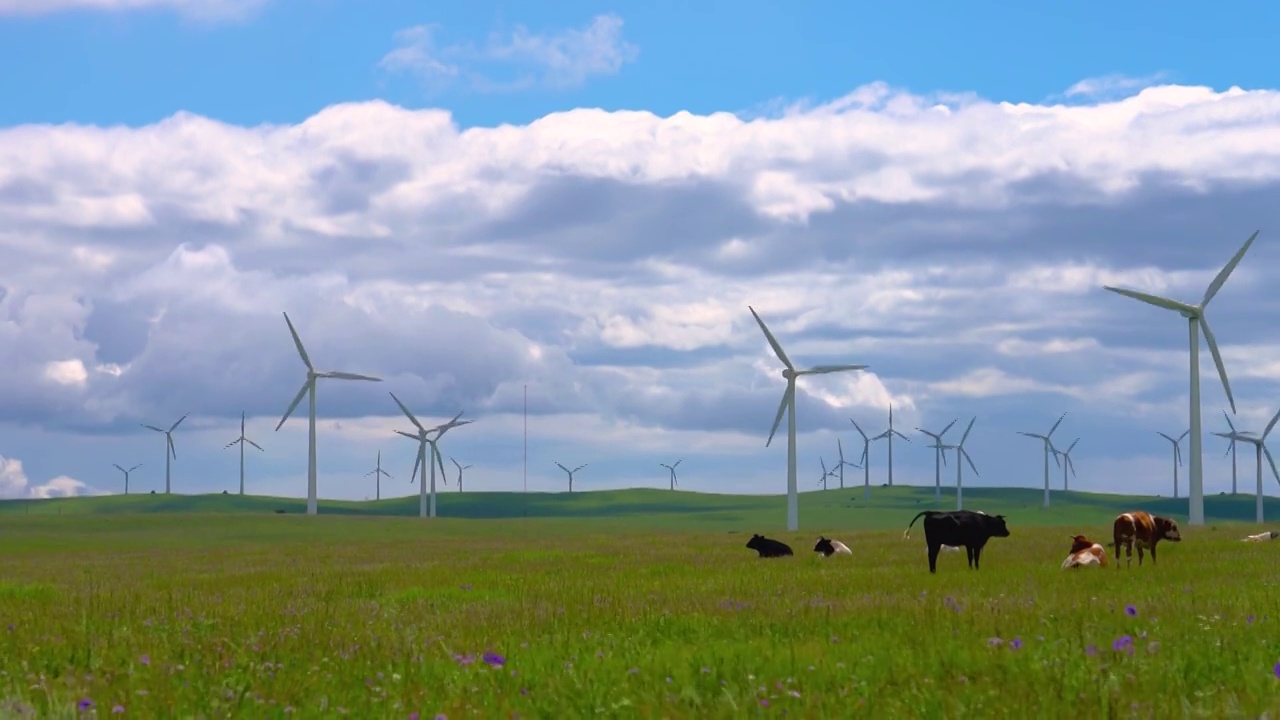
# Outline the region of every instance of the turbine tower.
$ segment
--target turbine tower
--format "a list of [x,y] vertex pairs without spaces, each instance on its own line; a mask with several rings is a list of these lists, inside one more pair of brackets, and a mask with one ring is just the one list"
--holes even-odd
[[860,465],[846,461],[843,452],[842,443],[839,437],[837,437],[838,451],[839,461],[837,465],[837,470],[832,470],[833,473],[838,471],[839,487],[842,491],[844,488],[844,470],[845,466],[857,469],[861,469]]
[[664,463],[658,463],[663,467],[669,470],[670,490],[674,491],[678,485],[677,478],[676,467],[682,462],[683,458],[676,461],[673,465],[668,465]]
[[1065,417],[1066,413],[1065,411],[1054,424],[1048,433],[1044,435],[1020,431],[1019,434],[1043,440],[1044,456],[1044,489],[1043,508],[1050,508],[1049,465],[1049,459],[1052,453],[1055,464],[1060,464],[1057,459],[1057,450],[1053,447],[1050,437]]
[[[1232,496],[1236,495],[1238,487],[1237,480],[1237,469],[1236,440],[1230,439],[1227,452],[1223,454],[1230,454],[1232,459]],[[1228,414],[1224,411],[1223,413],[1231,432],[1235,432],[1235,428]]]
[[941,495],[940,472],[941,466],[945,464],[945,457],[942,442],[942,436],[956,423],[958,419],[954,419],[937,434],[919,427],[915,428],[917,431],[927,435],[934,439],[934,445],[928,446],[935,449],[935,500],[941,500]]
[[825,459],[820,457],[820,461],[823,472],[818,482],[818,483],[825,492],[828,488],[828,478],[833,475],[834,471],[827,468],[825,464]]
[[588,465],[585,464],[581,465],[571,470],[564,466],[562,463],[556,462],[555,464],[568,474],[569,489],[569,493],[573,493],[573,478],[575,473]]
[[473,467],[473,465],[462,465],[455,459],[451,457],[451,461],[456,467],[458,471],[458,477],[457,481],[458,487],[458,492],[463,492],[463,470]]
[[[1180,447],[1179,447],[1181,440],[1189,434],[1190,430],[1188,429],[1176,439],[1162,432],[1157,432],[1160,436],[1172,443],[1173,451],[1174,468],[1173,475],[1173,498],[1178,499],[1179,487],[1178,466],[1182,464]],[[1234,449],[1234,440],[1232,440],[1232,449]],[[1217,433],[1221,435],[1228,436],[1225,434]],[[1235,431],[1233,426],[1232,431]]]
[[862,437],[864,442],[864,448],[860,460],[864,474],[864,498],[869,500],[870,496],[869,491],[869,448],[872,441],[854,420],[850,417],[850,421],[858,432]]
[[[438,466],[442,480],[447,484],[442,458],[439,452],[437,443],[444,433],[452,428],[471,423],[470,420],[460,421],[461,411],[448,422],[432,428],[425,428],[398,398],[393,393],[389,393],[397,405],[416,428],[416,434],[397,430],[395,432],[405,437],[418,441],[419,447],[411,475],[411,479],[421,471],[421,475],[417,479],[420,485],[420,518],[437,517],[435,471]],[[429,498],[427,480],[428,466],[430,466],[430,475]],[[434,439],[429,436],[433,432],[438,433]],[[426,456],[429,445],[431,457]]]
[[1265,445],[1265,440],[1280,419],[1280,410],[1272,418],[1265,428],[1260,438],[1255,433],[1244,431],[1233,431],[1229,433],[1214,433],[1217,435],[1237,441],[1244,442],[1254,445],[1256,453],[1256,522],[1260,524],[1264,522],[1264,503],[1262,457],[1266,455],[1267,460],[1278,483],[1280,483],[1280,472],[1278,472],[1272,455]]
[[378,451],[375,469],[365,474],[365,478],[372,474],[375,478],[375,492],[376,490],[375,500],[380,500],[380,481],[382,476],[386,476],[390,479],[393,477],[388,473],[381,469],[380,460],[380,451]]
[[780,372],[787,382],[766,446],[768,448],[785,412],[788,416],[788,450],[787,469],[788,477],[787,514],[787,530],[793,532],[798,531],[798,495],[796,465],[796,426],[795,403],[796,381],[800,376],[866,369],[867,365],[822,365],[802,370],[796,370],[780,345],[758,314],[749,306],[750,310],[774,352],[786,368]]
[[172,438],[172,433],[185,418],[187,415],[185,414],[166,430],[152,425],[142,424],[143,427],[165,434],[166,439],[165,488],[165,494],[171,494],[171,460],[176,458],[176,450]]
[[1108,286],[1104,289],[1179,313],[1188,320],[1190,387],[1189,398],[1190,430],[1190,464],[1188,525],[1199,526],[1205,525],[1204,513],[1199,355],[1199,331],[1203,326],[1204,335],[1217,369],[1233,413],[1235,407],[1224,365],[1215,340],[1204,313],[1206,306],[1220,289],[1258,235],[1256,230],[1209,285],[1200,303],[1194,305],[1141,292]]
[[906,441],[911,442],[908,438],[900,432],[895,430],[893,426],[893,412],[892,403],[889,404],[889,425],[887,430],[872,438],[872,440],[888,439],[888,486],[893,487],[893,436],[896,435]]
[[124,476],[124,493],[125,495],[129,494],[129,481],[130,473],[140,467],[141,467],[141,464],[135,465],[127,470],[118,464],[113,464],[113,466],[122,472]]
[[246,436],[245,431],[245,413],[242,411],[241,428],[239,437],[224,447],[224,450],[236,445],[240,445],[240,474],[239,493],[242,497],[245,493],[245,473],[244,450],[245,444],[249,444],[263,452],[263,448]]
[[1054,451],[1056,460],[1058,456],[1062,456],[1061,467],[1063,468],[1064,478],[1063,491],[1069,490],[1068,477],[1068,471],[1073,475],[1078,476],[1074,467],[1074,463],[1071,459],[1070,454],[1078,442],[1080,438],[1076,438],[1065,451],[1060,451],[1055,448]]
[[309,397],[308,454],[308,486],[307,515],[316,515],[318,511],[317,492],[316,431],[316,384],[318,379],[326,378],[380,382],[381,378],[340,371],[317,372],[314,368],[299,336],[286,313],[283,313],[296,348],[306,368],[306,379],[275,429],[277,432],[301,401],[305,394]]
[[963,510],[962,475],[962,468],[961,457],[968,462],[976,477],[980,476],[968,452],[964,448],[964,444],[976,420],[976,415],[970,422],[960,441],[957,445],[944,445],[940,442],[935,444],[939,450],[953,450],[956,455],[957,471],[956,476],[957,480],[956,487],[956,510]]

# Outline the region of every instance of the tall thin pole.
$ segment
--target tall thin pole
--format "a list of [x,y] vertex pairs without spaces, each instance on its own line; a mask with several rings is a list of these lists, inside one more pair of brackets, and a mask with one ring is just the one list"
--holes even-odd
[[527,398],[527,382],[524,387],[523,426],[523,468],[522,472],[523,482],[524,508],[524,516],[528,516],[527,477],[527,411],[528,407]]

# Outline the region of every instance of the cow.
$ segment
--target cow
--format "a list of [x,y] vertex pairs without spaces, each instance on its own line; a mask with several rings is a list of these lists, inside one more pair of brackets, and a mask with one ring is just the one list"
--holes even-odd
[[793,551],[789,546],[782,542],[764,537],[758,534],[753,534],[752,538],[746,543],[746,547],[752,549],[756,550],[760,558],[769,558],[787,556],[793,556]]
[[1247,536],[1241,540],[1247,542],[1261,542],[1273,540],[1280,536],[1280,532],[1274,531],[1271,531]]
[[819,553],[824,557],[829,557],[834,554],[845,554],[852,555],[851,551],[845,544],[838,540],[829,539],[822,535],[815,545],[813,550]]
[[1118,562],[1120,555],[1120,547],[1124,545],[1126,552],[1126,566],[1131,565],[1133,546],[1137,546],[1140,567],[1143,560],[1143,549],[1149,549],[1153,564],[1156,564],[1156,546],[1161,539],[1180,543],[1181,537],[1177,523],[1172,519],[1152,515],[1144,511],[1123,512],[1115,518],[1113,529],[1114,553]]
[[1107,556],[1104,546],[1089,539],[1083,535],[1076,535],[1072,538],[1072,544],[1069,554],[1062,564],[1062,569],[1075,568],[1090,566],[1100,566],[1105,567],[1108,563]]
[[967,510],[952,511],[922,511],[914,517],[904,533],[904,538],[909,539],[910,529],[921,516],[926,517],[923,523],[926,540],[930,573],[936,573],[936,561],[942,545],[965,546],[969,567],[975,570],[979,568],[981,551],[991,537],[1010,537],[1004,515],[988,515],[984,513]]

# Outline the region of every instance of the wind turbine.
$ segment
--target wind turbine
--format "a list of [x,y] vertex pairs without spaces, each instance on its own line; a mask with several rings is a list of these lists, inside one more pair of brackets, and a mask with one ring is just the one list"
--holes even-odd
[[[1171,443],[1173,447],[1174,470],[1173,477],[1173,498],[1177,500],[1179,491],[1178,476],[1178,466],[1182,464],[1181,459],[1180,444],[1181,440],[1189,434],[1190,430],[1188,429],[1176,439],[1162,432],[1157,433]],[[1232,440],[1232,450],[1234,450],[1234,440]],[[1232,430],[1234,433],[1234,426]]]
[[893,436],[896,435],[909,442],[908,438],[900,432],[895,430],[893,426],[893,410],[891,402],[889,408],[889,425],[888,429],[873,438],[872,441],[887,438],[888,442],[888,486],[893,487]]
[[663,467],[669,469],[670,481],[670,490],[674,491],[678,484],[677,480],[677,476],[675,468],[682,462],[683,458],[676,461],[673,465],[668,465],[664,463],[658,463]]
[[825,459],[820,457],[820,462],[822,467],[823,473],[818,483],[821,486],[824,492],[828,489],[828,478],[831,477],[834,471],[827,468],[825,464]]
[[239,493],[242,497],[245,493],[245,475],[244,452],[245,444],[250,444],[261,451],[264,449],[245,435],[245,413],[242,411],[241,429],[240,436],[235,440],[225,446],[224,449],[240,444],[240,478]]
[[1254,445],[1256,453],[1257,472],[1256,477],[1256,523],[1264,523],[1264,504],[1262,458],[1264,453],[1278,483],[1280,483],[1280,472],[1278,472],[1272,455],[1265,445],[1266,438],[1280,419],[1280,411],[1269,421],[1260,438],[1251,432],[1234,430],[1230,433],[1214,433],[1221,436]]
[[314,368],[300,338],[288,317],[287,313],[283,313],[293,340],[306,369],[306,380],[282,417],[275,430],[278,431],[301,401],[305,394],[309,397],[308,459],[308,486],[307,515],[316,515],[318,510],[317,505],[316,421],[316,381],[321,378],[328,378],[380,382],[381,378],[339,371],[317,372]]
[[[839,461],[836,467],[838,471],[839,485],[840,489],[844,490],[844,467],[848,466],[857,469],[861,469],[860,465],[853,463],[847,462],[843,454],[842,443],[839,437],[837,437]],[[836,469],[831,472],[836,472]]]
[[955,423],[959,419],[954,419],[941,431],[936,433],[917,427],[916,430],[933,438],[935,442],[932,446],[935,450],[935,499],[940,501],[941,497],[940,472],[941,465],[945,464],[945,459],[942,442],[942,437]]
[[1199,355],[1199,330],[1203,327],[1205,339],[1209,347],[1233,413],[1235,407],[1224,365],[1215,340],[1204,313],[1206,306],[1220,289],[1258,235],[1256,230],[1209,285],[1200,303],[1193,305],[1141,292],[1108,286],[1104,289],[1142,301],[1146,303],[1178,312],[1188,320],[1190,385],[1189,402],[1190,422],[1189,525],[1200,526],[1205,524],[1204,516]]
[[968,462],[976,476],[980,476],[970,456],[964,448],[964,444],[976,420],[976,415],[970,422],[960,441],[957,445],[944,445],[940,442],[935,444],[941,450],[952,450],[956,453],[957,473],[956,496],[957,510],[963,510],[962,479],[962,469],[961,456]]
[[788,483],[787,510],[787,530],[793,532],[798,530],[798,496],[796,466],[796,430],[795,395],[797,378],[804,375],[833,373],[842,371],[867,369],[867,365],[821,365],[803,370],[796,370],[776,339],[753,308],[748,306],[777,357],[786,367],[780,372],[787,382],[766,446],[768,448],[785,412],[788,416],[788,457],[787,461]]
[[[1232,458],[1232,495],[1237,494],[1237,468],[1236,445],[1236,441],[1232,438],[1229,443],[1228,449],[1226,454],[1230,454]],[[1223,413],[1232,433],[1235,431],[1234,425],[1225,411]]]
[[1054,424],[1048,433],[1044,435],[1020,431],[1019,434],[1043,440],[1044,454],[1044,492],[1043,507],[1046,508],[1050,507],[1049,467],[1049,458],[1052,453],[1055,464],[1060,464],[1057,458],[1057,450],[1053,447],[1050,437],[1065,417],[1066,413],[1065,411]]
[[152,425],[142,424],[143,427],[165,434],[166,440],[166,445],[165,484],[165,494],[171,494],[171,460],[176,458],[176,450],[172,438],[172,433],[180,423],[184,420],[187,415],[185,414],[166,430]]
[[141,464],[136,465],[126,470],[118,464],[113,464],[114,467],[121,471],[124,475],[124,493],[126,496],[129,492],[129,479],[130,473],[140,467],[141,467]]
[[1056,460],[1057,456],[1061,456],[1062,460],[1060,464],[1063,469],[1064,477],[1063,491],[1069,490],[1068,479],[1068,470],[1073,475],[1077,475],[1070,454],[1078,442],[1080,438],[1076,438],[1065,451],[1058,451],[1055,447],[1054,451]]
[[581,465],[571,470],[558,462],[554,463],[568,474],[569,488],[569,492],[572,493],[574,473],[586,467],[586,464]]
[[861,456],[860,461],[864,470],[864,499],[869,499],[869,448],[871,440],[856,422],[850,417],[850,421],[862,437],[864,442],[864,448]]
[[460,465],[457,460],[451,457],[451,461],[457,467],[458,473],[458,490],[461,494],[463,490],[463,470],[472,467],[473,465]]
[[[447,484],[442,458],[438,450],[437,443],[444,433],[452,428],[471,423],[471,420],[459,421],[462,411],[444,424],[431,428],[425,428],[398,398],[393,393],[389,393],[404,414],[416,428],[417,434],[396,430],[396,433],[419,442],[419,447],[411,475],[411,484],[413,476],[421,472],[418,478],[420,485],[420,517],[437,517],[435,470],[439,467],[442,480]],[[428,466],[430,466],[430,491],[428,503],[427,480]],[[427,456],[427,446],[431,447],[431,457]],[[428,436],[433,432],[438,433],[434,439]]]
[[380,480],[383,475],[390,479],[393,477],[388,473],[381,469],[380,460],[380,450],[377,455],[377,460],[375,469],[365,474],[365,476],[374,475],[376,484],[376,491],[375,500],[380,500]]

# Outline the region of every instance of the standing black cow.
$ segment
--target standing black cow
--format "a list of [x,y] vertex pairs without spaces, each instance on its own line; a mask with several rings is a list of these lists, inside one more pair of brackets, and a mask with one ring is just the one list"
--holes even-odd
[[758,534],[753,534],[752,538],[746,543],[746,547],[752,549],[756,550],[760,558],[767,558],[787,556],[793,555],[793,551],[789,546],[782,542],[764,537]]
[[1003,515],[991,516],[981,512],[966,510],[953,511],[922,511],[913,518],[904,534],[904,538],[909,538],[909,533],[916,520],[923,516],[930,572],[935,574],[937,557],[942,545],[965,546],[969,565],[977,571],[982,549],[991,537],[1008,537],[1010,533]]

